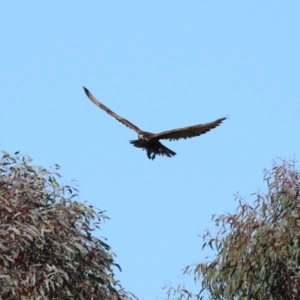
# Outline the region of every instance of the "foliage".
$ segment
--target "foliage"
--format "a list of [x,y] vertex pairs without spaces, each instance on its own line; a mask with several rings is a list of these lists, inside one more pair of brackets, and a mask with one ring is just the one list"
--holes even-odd
[[235,213],[212,217],[219,232],[213,234],[207,230],[203,236],[204,240],[203,248],[210,247],[216,251],[215,259],[200,264],[187,266],[184,270],[184,274],[194,274],[195,281],[200,284],[200,291],[197,295],[187,290],[183,284],[176,289],[172,288],[168,290],[168,297],[174,296],[178,299],[278,299],[300,299],[300,183],[300,172],[295,169],[295,162],[280,161],[274,163],[271,171],[264,171],[264,179],[267,183],[268,189],[268,194],[256,193],[253,207],[246,203],[240,196],[236,197],[239,204]]
[[[43,299],[132,299],[133,295],[126,292],[114,277],[113,267],[121,268],[115,263],[110,247],[103,240],[92,236],[91,232],[106,218],[101,211],[85,205],[74,200],[77,190],[69,185],[61,186],[57,181],[60,175],[54,172],[50,172],[43,168],[30,165],[31,159],[27,157],[22,157],[16,152],[14,157],[3,151],[4,154],[0,163],[0,299],[16,300]],[[56,165],[56,170],[60,167]]]

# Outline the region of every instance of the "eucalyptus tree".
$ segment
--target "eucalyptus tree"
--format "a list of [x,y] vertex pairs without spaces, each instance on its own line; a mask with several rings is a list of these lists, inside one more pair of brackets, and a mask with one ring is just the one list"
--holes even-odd
[[5,152],[0,162],[0,298],[9,300],[16,299],[66,299],[70,300],[83,299],[131,299],[135,297],[124,290],[119,281],[115,279],[114,270],[120,267],[115,261],[110,247],[103,238],[96,237],[92,233],[107,217],[97,209],[79,202],[76,188],[69,185],[61,185],[59,182],[58,165],[52,173],[43,167],[33,166],[29,157],[23,157],[16,153],[13,157]]
[[183,270],[184,274],[193,275],[198,288],[198,293],[192,292],[183,284],[175,288],[168,288],[168,297],[174,299],[276,299],[280,300],[293,299],[300,299],[300,172],[296,169],[294,161],[276,161],[271,171],[264,170],[264,180],[267,185],[267,193],[259,192],[251,195],[255,197],[253,203],[249,204],[239,196],[235,196],[239,206],[233,214],[225,214],[213,217],[216,228],[216,233],[206,230],[203,236],[203,248],[211,247],[215,253],[214,257],[198,264],[188,266]]

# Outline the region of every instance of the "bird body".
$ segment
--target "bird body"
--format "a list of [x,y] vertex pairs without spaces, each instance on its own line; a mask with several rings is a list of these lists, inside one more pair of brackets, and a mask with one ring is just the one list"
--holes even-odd
[[92,95],[89,90],[83,87],[86,94],[89,99],[96,105],[118,120],[120,122],[131,129],[135,131],[138,135],[138,140],[131,140],[130,143],[137,147],[147,151],[147,155],[149,159],[153,160],[156,155],[160,155],[170,157],[177,155],[175,152],[169,149],[160,142],[161,139],[171,140],[170,141],[174,140],[191,138],[203,134],[220,125],[227,117],[220,118],[212,122],[170,130],[166,131],[156,134],[148,132],[143,131],[133,124],[127,120],[121,117],[115,113],[103,104]]

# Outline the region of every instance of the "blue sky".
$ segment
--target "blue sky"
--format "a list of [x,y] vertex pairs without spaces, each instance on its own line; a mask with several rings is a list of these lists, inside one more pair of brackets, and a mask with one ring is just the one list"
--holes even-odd
[[[98,235],[106,236],[124,272],[115,274],[127,289],[144,300],[165,298],[165,294],[161,287],[166,283],[176,286],[182,279],[180,270],[188,264],[203,261],[208,250],[201,251],[202,241],[198,236],[207,228],[212,228],[211,215],[234,211],[237,205],[232,196],[237,192],[247,197],[259,189],[266,190],[262,177],[262,169],[271,167],[275,158],[299,158],[300,104],[300,1],[60,1],[45,2],[29,1],[3,1],[0,14],[1,47],[0,70],[1,121],[2,131],[1,149],[11,153],[19,151],[32,157],[35,164],[49,167],[55,163],[60,164],[64,182],[76,179],[79,185],[80,199],[101,208],[111,219],[104,224]],[[148,160],[145,152],[130,145],[128,141],[137,138],[136,134],[93,105],[83,93],[83,84],[106,105],[145,131],[158,132],[174,128],[208,122],[223,116],[230,116],[222,125],[205,135],[193,139],[164,143],[178,154],[174,158],[158,157],[153,161]]]

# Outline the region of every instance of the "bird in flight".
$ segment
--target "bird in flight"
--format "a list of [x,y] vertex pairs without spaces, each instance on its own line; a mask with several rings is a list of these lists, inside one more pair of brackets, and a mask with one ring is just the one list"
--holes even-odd
[[175,152],[169,149],[160,142],[160,140],[174,140],[191,138],[203,134],[220,125],[223,121],[227,119],[226,117],[220,118],[212,122],[191,126],[165,131],[157,134],[152,133],[143,131],[133,124],[115,113],[103,104],[93,96],[87,88],[83,87],[84,90],[87,96],[94,104],[102,109],[110,115],[126,126],[135,131],[138,135],[138,140],[131,140],[130,143],[137,147],[147,151],[147,155],[149,159],[154,160],[156,155],[160,155],[170,157],[177,155]]

